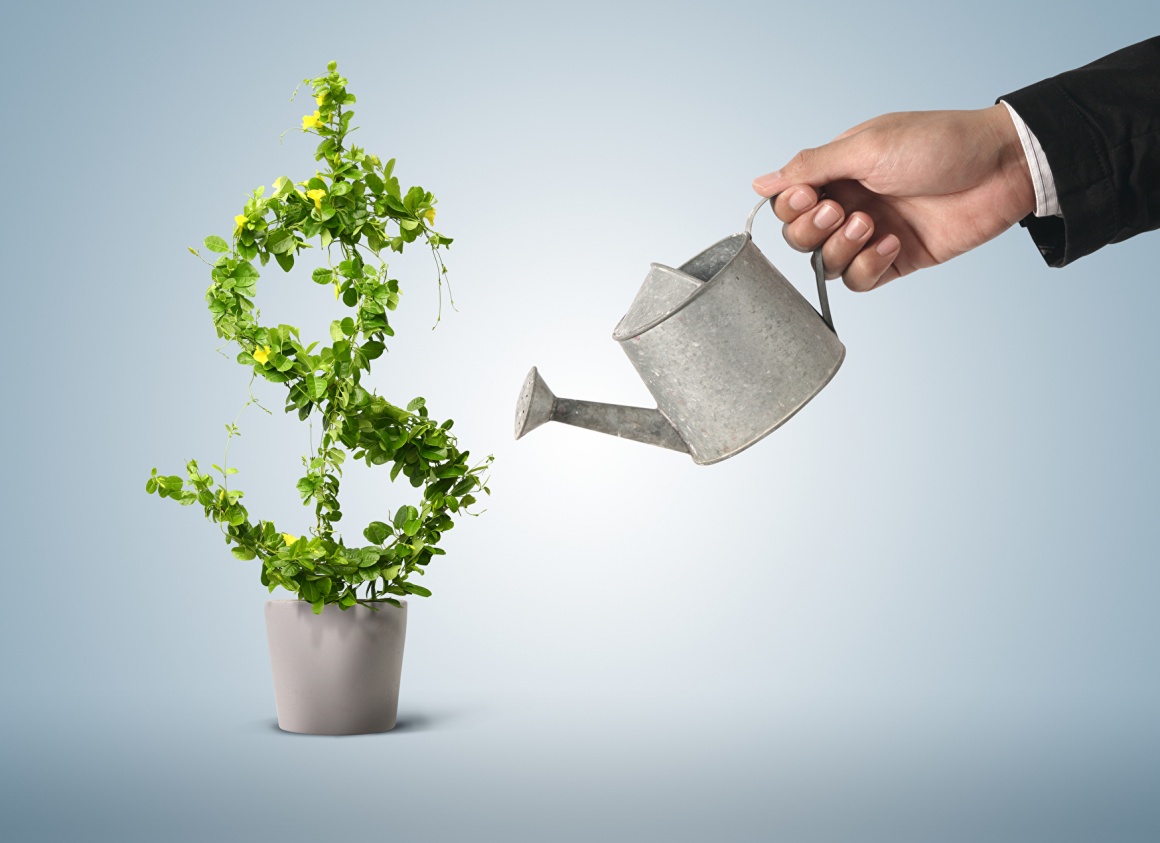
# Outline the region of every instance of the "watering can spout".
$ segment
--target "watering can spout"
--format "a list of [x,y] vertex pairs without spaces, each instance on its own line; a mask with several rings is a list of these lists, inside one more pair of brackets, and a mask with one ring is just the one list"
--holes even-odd
[[515,420],[515,439],[519,438],[548,421],[556,421],[689,454],[689,448],[670,421],[657,409],[632,407],[556,397],[534,366],[523,383],[517,405]]

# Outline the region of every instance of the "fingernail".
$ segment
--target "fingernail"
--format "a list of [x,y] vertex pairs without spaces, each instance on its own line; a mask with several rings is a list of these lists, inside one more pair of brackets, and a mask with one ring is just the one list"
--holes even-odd
[[847,239],[852,241],[856,241],[865,237],[869,230],[868,224],[861,217],[853,217],[846,226],[844,230],[844,234]]
[[802,190],[796,190],[790,197],[788,201],[791,208],[796,211],[804,211],[812,205],[814,200]]
[[766,194],[771,193],[774,186],[781,181],[782,177],[780,170],[755,178],[752,184],[755,191],[762,194]]
[[893,235],[889,235],[880,242],[876,248],[877,253],[882,256],[888,255],[897,250],[900,244],[898,238]]
[[833,225],[839,219],[840,213],[831,205],[823,204],[814,216],[814,225],[820,229],[826,229]]

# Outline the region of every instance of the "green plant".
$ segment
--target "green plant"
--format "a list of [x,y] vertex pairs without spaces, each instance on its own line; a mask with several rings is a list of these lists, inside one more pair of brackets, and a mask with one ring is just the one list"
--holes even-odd
[[[227,427],[226,457],[214,477],[189,460],[186,478],[152,472],[145,491],[189,505],[199,502],[207,518],[218,524],[237,559],[262,561],[261,581],[272,591],[279,585],[311,603],[316,614],[327,604],[396,603],[395,595],[429,596],[430,591],[410,580],[445,550],[436,546],[457,515],[468,514],[479,490],[489,494],[485,473],[493,457],[471,466],[468,451],[459,451],[450,420],[439,423],[429,416],[423,397],[398,408],[361,383],[394,334],[387,317],[399,301],[399,282],[389,277],[382,253],[423,239],[435,257],[440,289],[446,270],[439,252],[453,242],[433,229],[436,198],[418,186],[402,192],[393,165],[348,143],[355,98],[331,61],[326,75],[309,80],[318,108],[303,119],[302,131],[321,137],[314,156],[326,169],[297,184],[279,177],[269,197],[259,186],[236,217],[231,242],[217,236],[205,237],[204,248],[216,254],[206,297],[218,336],[239,346],[237,362],[253,370],[253,376],[286,386],[286,412],[296,411],[301,421],[320,416],[320,441],[315,453],[302,458],[307,473],[296,484],[305,506],[313,503],[316,521],[309,537],[281,532],[271,520],[252,522],[241,500],[244,492],[230,488],[229,444],[240,432],[236,421]],[[266,265],[271,258],[286,272],[316,238],[328,264],[313,271],[313,281],[330,289],[354,313],[330,325],[331,346],[303,345],[297,328],[289,325],[261,326],[253,303],[259,274],[252,261]],[[384,521],[373,521],[362,533],[369,545],[348,547],[334,529],[342,515],[338,497],[346,450],[370,466],[391,465],[392,482],[401,474],[423,492],[419,506],[403,505]]]

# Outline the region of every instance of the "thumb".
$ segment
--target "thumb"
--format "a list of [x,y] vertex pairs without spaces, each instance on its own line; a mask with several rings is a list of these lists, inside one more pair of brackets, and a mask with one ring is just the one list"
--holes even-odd
[[761,196],[771,196],[781,192],[792,185],[803,184],[818,188],[835,181],[861,178],[866,175],[861,146],[858,142],[858,135],[843,137],[819,147],[800,151],[783,168],[754,179],[752,187]]

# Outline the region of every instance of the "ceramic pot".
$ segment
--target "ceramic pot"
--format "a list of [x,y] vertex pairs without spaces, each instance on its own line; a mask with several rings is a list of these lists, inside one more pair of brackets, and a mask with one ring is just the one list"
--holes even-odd
[[344,611],[335,604],[327,605],[319,615],[313,614],[311,604],[296,600],[270,600],[264,605],[279,727],[288,732],[327,735],[363,734],[390,731],[396,723],[407,614],[406,605],[378,604],[377,612],[359,604]]

